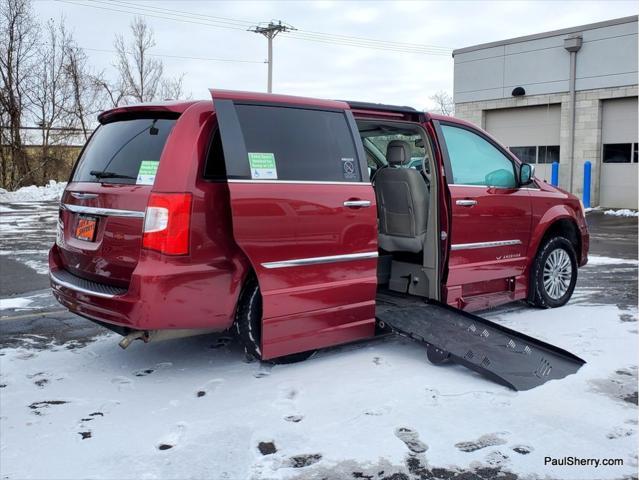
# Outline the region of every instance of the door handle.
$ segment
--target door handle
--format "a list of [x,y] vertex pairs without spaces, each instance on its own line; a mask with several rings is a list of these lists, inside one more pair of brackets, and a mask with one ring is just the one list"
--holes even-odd
[[352,208],[363,208],[370,207],[371,205],[371,201],[367,200],[348,200],[343,202],[343,206],[345,207]]
[[475,200],[469,199],[466,199],[462,200],[456,200],[456,205],[461,206],[467,207],[471,207],[477,204],[477,201]]

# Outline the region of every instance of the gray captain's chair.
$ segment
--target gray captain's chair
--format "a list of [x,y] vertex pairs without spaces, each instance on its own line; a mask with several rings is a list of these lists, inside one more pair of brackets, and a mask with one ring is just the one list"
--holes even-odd
[[388,143],[386,158],[389,166],[378,171],[375,177],[375,190],[377,199],[379,222],[379,247],[390,252],[403,251],[417,253],[422,251],[427,227],[429,194],[428,188],[422,174],[416,169],[400,167],[410,161],[410,146],[406,141],[394,140]]

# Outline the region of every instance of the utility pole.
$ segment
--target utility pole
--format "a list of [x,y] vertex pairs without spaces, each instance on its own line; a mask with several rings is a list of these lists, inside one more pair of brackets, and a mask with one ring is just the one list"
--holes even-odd
[[285,24],[284,25],[281,20],[276,22],[272,21],[266,25],[262,24],[251,27],[248,31],[264,35],[268,41],[268,75],[267,92],[272,94],[272,83],[273,61],[273,40],[278,33],[292,31],[297,29],[289,25]]

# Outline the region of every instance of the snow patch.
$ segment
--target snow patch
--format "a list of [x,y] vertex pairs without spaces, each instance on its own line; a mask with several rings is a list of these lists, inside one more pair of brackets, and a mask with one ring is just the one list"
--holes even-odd
[[588,262],[586,266],[605,265],[638,265],[639,261],[631,259],[627,259],[611,257],[590,255],[588,258]]
[[[483,314],[493,321],[565,348],[588,361],[576,374],[525,392],[513,392],[487,380],[458,365],[435,366],[428,363],[422,346],[400,337],[320,351],[312,360],[296,364],[270,366],[267,370],[258,363],[245,363],[243,351],[235,344],[217,347],[214,339],[205,336],[133,346],[124,354],[117,346],[116,335],[102,336],[85,347],[36,350],[27,347],[3,349],[1,378],[3,406],[0,422],[0,463],[6,478],[206,478],[214,471],[216,478],[292,479],[297,478],[356,478],[353,472],[371,472],[375,479],[412,468],[503,468],[524,477],[566,478],[566,468],[543,465],[545,455],[624,459],[624,466],[576,467],[569,472],[571,478],[613,479],[636,473],[636,385],[637,324],[621,321],[620,316],[637,310],[621,310],[615,306],[572,305],[547,310],[519,309]],[[81,454],[82,462],[69,461]]]
[[0,203],[20,202],[31,201],[53,201],[60,200],[66,186],[66,182],[57,182],[54,180],[50,180],[48,184],[44,186],[40,186],[32,185],[24,187],[12,192],[9,192],[3,189],[0,192]]
[[34,301],[30,298],[22,297],[17,297],[15,298],[6,298],[0,299],[0,305],[2,310],[14,309],[18,309],[27,307]]
[[635,210],[625,209],[611,210],[613,209],[609,210],[605,210],[603,214],[607,215],[622,217],[639,217],[639,211]]

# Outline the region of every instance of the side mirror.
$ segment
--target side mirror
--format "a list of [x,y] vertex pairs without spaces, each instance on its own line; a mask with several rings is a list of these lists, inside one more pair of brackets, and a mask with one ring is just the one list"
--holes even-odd
[[520,167],[520,173],[519,177],[520,181],[520,186],[524,186],[533,183],[535,168],[533,165],[526,163],[522,163]]

